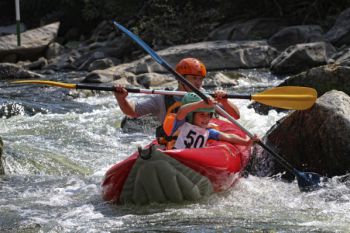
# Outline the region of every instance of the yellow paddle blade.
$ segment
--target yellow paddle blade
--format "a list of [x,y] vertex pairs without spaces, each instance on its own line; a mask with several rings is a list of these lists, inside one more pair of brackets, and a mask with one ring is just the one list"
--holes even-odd
[[68,83],[59,82],[44,80],[22,80],[18,81],[15,81],[11,83],[24,84],[41,84],[60,87],[64,88],[73,89],[77,88],[76,87],[76,84],[72,84]]
[[313,88],[293,86],[281,86],[283,87],[278,87],[253,95],[251,99],[263,104],[276,107],[288,109],[302,110],[310,108],[315,102],[317,98],[317,91]]

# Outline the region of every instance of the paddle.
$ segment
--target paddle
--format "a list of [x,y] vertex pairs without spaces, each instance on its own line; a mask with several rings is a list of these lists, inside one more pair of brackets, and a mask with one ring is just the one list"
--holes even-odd
[[[288,163],[285,159],[275,152],[268,146],[261,141],[256,142],[270,153],[278,162],[297,177],[299,189],[302,191],[311,191],[319,188],[320,184],[321,176],[316,173],[308,172],[302,172],[298,170]],[[127,29],[115,21],[113,21],[116,27],[125,33],[130,37],[147,52],[154,59],[167,70],[174,75],[177,80],[187,86],[204,100],[207,100],[207,98],[200,90],[195,87],[190,83],[181,75],[174,70],[170,65],[161,58],[144,42],[142,40]],[[223,116],[224,116],[240,128],[251,138],[253,138],[253,134],[252,134],[241,125],[232,117],[218,105],[215,105],[215,110]]]
[[[315,89],[305,87],[285,86],[271,89],[252,95],[240,95],[228,94],[225,98],[245,99],[254,100],[257,102],[267,105],[280,108],[288,109],[303,110],[311,107],[314,103],[317,97],[317,93]],[[60,87],[72,89],[81,89],[96,90],[111,91],[115,91],[115,87],[111,86],[100,86],[85,84],[76,84],[59,82],[44,80],[22,80],[13,82],[13,83],[30,84],[43,84]],[[135,93],[152,94],[175,95],[183,96],[187,92],[179,91],[158,90],[138,89],[126,88],[128,92]],[[211,93],[208,95],[215,96],[215,94]]]

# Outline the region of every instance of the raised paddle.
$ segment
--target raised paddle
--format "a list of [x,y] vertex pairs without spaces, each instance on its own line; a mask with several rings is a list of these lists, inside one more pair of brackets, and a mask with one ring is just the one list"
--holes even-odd
[[[253,95],[241,95],[229,94],[224,98],[245,99],[254,100],[257,102],[267,105],[280,108],[288,109],[303,110],[311,107],[314,103],[317,98],[317,93],[315,89],[306,87],[287,86],[273,88]],[[59,82],[44,80],[19,80],[12,83],[31,84],[42,84],[72,89],[83,89],[94,90],[111,91],[115,91],[115,86],[100,86],[85,84],[76,84]],[[133,93],[153,94],[174,95],[182,96],[187,93],[183,91],[155,90],[141,89],[126,88],[127,91]],[[215,96],[216,94],[210,93],[211,96]]]
[[[302,172],[296,169],[281,156],[275,152],[268,146],[261,141],[257,141],[257,143],[270,153],[278,162],[297,177],[299,189],[302,191],[311,191],[320,188],[321,177],[319,174],[310,172]],[[146,51],[148,52],[150,56],[154,59],[167,70],[175,76],[177,80],[187,86],[196,93],[201,94],[199,95],[203,100],[207,100],[207,97],[200,90],[195,87],[190,83],[181,75],[174,70],[171,66],[160,57],[144,42],[138,37],[121,25],[114,21],[113,22],[116,27],[125,33],[130,37],[139,45]],[[218,105],[215,105],[215,110],[235,124],[243,130],[251,138],[253,138],[253,134],[252,134],[241,125],[232,117]]]

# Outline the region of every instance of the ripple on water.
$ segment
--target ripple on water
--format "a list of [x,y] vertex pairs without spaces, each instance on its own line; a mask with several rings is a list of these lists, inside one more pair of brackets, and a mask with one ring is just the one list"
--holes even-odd
[[[311,193],[300,193],[296,183],[284,183],[278,178],[262,178],[251,176],[241,179],[231,191],[211,196],[198,203],[168,204],[153,204],[146,206],[136,206],[130,205],[118,206],[103,202],[100,193],[100,183],[106,170],[115,163],[124,159],[136,150],[138,144],[145,145],[153,138],[150,128],[146,126],[140,127],[140,131],[131,133],[123,132],[120,128],[122,116],[113,96],[97,96],[67,101],[74,102],[65,105],[66,109],[58,114],[49,111],[45,114],[23,115],[0,120],[5,148],[4,154],[7,176],[0,177],[0,231],[29,232],[135,232],[156,231],[181,232],[345,232],[350,228],[350,186],[347,177],[332,178],[327,187]],[[272,111],[266,116],[262,116],[247,108],[249,101],[241,100],[234,100],[242,112],[240,121],[248,130],[261,136],[284,114]],[[59,93],[47,92],[51,95]],[[249,88],[255,88],[253,83]]]

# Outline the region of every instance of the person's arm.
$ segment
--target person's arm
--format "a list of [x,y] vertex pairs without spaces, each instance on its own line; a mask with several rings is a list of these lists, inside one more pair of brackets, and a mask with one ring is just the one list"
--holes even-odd
[[126,98],[128,95],[128,93],[126,89],[120,85],[116,85],[115,88],[114,94],[120,108],[122,112],[126,115],[130,117],[135,118],[137,117],[137,113],[135,111],[135,105],[133,102],[129,102]]
[[215,103],[215,101],[210,97],[208,97],[209,104],[208,104],[203,100],[187,104],[181,106],[178,111],[176,115],[176,119],[180,121],[186,118],[187,114],[194,111],[199,108],[212,108]]
[[247,134],[245,138],[243,138],[235,134],[231,134],[220,132],[218,136],[218,138],[220,141],[224,141],[228,142],[232,144],[249,145],[256,141],[260,140],[259,139],[257,135],[253,135],[255,136],[251,139]]
[[234,104],[226,98],[223,97],[225,97],[227,93],[225,91],[221,90],[216,90],[215,93],[215,97],[217,101],[221,104],[222,104],[223,108],[227,113],[233,117],[233,118],[238,119],[240,118],[240,112],[236,105]]

